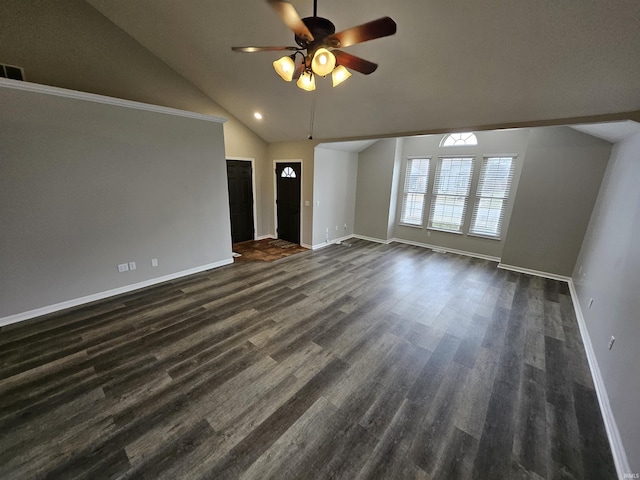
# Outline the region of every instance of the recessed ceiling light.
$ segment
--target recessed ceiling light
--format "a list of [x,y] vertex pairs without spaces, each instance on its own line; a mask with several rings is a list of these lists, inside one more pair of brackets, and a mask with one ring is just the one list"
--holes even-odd
[[256,113],[255,111],[254,116],[257,120],[262,120],[263,117],[261,113],[257,112]]

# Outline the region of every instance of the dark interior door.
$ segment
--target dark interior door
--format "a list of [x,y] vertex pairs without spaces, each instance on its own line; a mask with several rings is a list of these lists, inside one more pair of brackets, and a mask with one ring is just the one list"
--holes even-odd
[[301,188],[301,163],[276,163],[276,184],[277,190],[276,194],[278,238],[297,244],[300,244],[300,210]]
[[232,242],[235,243],[254,239],[253,199],[252,180],[252,167],[250,161],[227,160],[227,171],[231,222]]

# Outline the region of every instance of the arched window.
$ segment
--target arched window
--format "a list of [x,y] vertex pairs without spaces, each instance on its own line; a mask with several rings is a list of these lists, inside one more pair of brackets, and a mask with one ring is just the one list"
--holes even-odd
[[282,172],[281,175],[282,178],[296,178],[296,174],[292,167],[285,167]]
[[466,132],[462,133],[454,133],[446,135],[442,140],[440,144],[441,147],[460,146],[473,146],[478,144],[477,138],[474,133],[470,132]]

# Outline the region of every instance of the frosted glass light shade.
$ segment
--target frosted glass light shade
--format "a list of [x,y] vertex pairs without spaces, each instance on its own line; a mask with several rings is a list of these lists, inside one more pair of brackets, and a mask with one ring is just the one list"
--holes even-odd
[[273,62],[274,69],[278,75],[286,81],[291,81],[293,77],[295,66],[293,59],[289,56],[285,56]]
[[309,72],[304,72],[299,78],[296,84],[300,88],[306,91],[312,91],[316,89],[315,80],[313,73]]
[[332,75],[332,81],[333,87],[335,87],[347,79],[352,75],[344,66],[340,65],[334,69]]
[[331,52],[325,48],[319,48],[315,53],[312,62],[311,67],[314,73],[320,76],[325,76],[332,72],[335,66],[336,60],[335,56]]

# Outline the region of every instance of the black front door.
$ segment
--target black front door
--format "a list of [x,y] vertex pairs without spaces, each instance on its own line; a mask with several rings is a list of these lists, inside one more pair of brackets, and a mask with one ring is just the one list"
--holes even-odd
[[252,166],[250,161],[227,160],[227,170],[231,224],[232,242],[235,243],[254,239],[253,199],[252,180]]
[[301,188],[301,163],[276,163],[276,181],[277,229],[278,238],[284,240],[297,244],[300,244],[300,210]]

